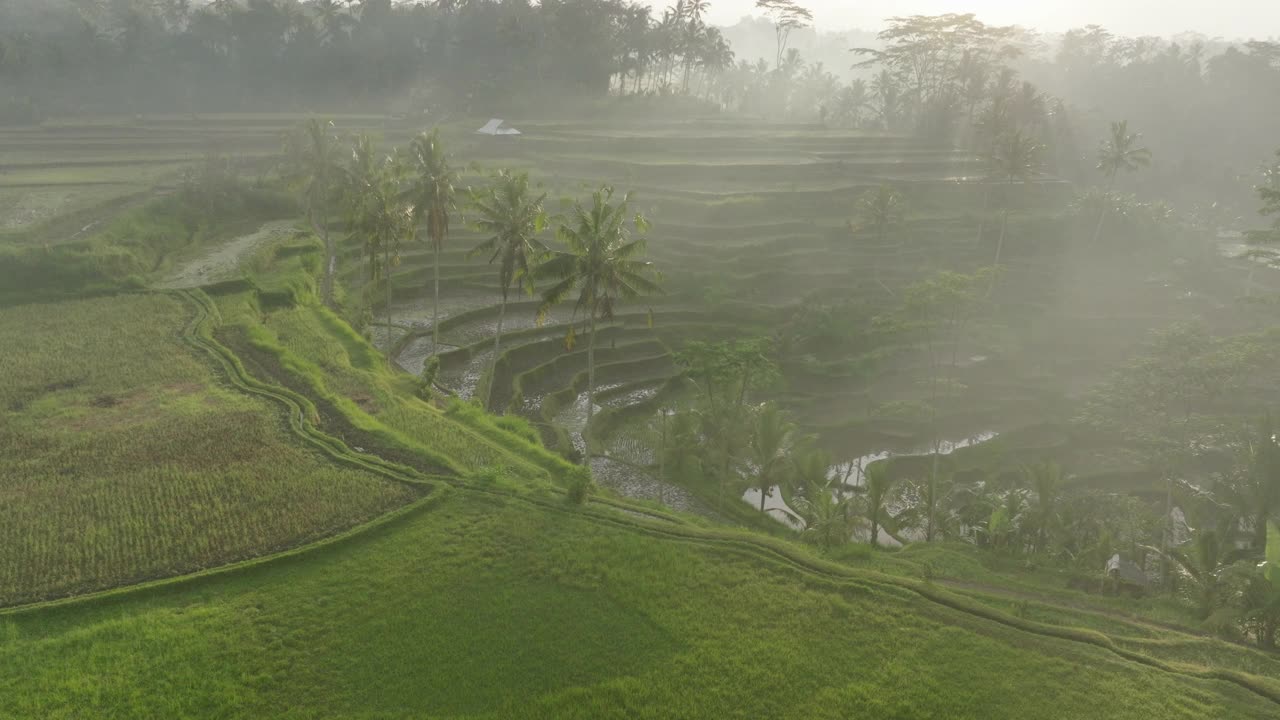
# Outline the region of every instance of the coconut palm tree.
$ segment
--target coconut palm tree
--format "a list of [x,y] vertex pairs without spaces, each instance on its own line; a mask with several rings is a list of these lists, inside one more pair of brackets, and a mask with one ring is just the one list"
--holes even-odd
[[413,208],[404,202],[401,181],[405,172],[402,164],[390,156],[379,161],[374,159],[371,143],[367,137],[357,139],[348,173],[349,196],[348,227],[353,237],[358,238],[369,266],[369,288],[373,288],[381,281],[385,289],[386,323],[389,331],[392,325],[392,274],[398,262],[401,243],[413,237],[415,229]]
[[[364,206],[370,193],[378,184],[385,158],[378,157],[371,138],[365,134],[358,134],[352,141],[350,154],[343,169],[342,182],[342,203],[348,232],[352,238],[359,241],[367,269],[367,290],[372,291],[381,274],[378,263],[380,248],[374,247],[375,237],[361,234],[357,229],[364,219]],[[373,297],[366,297],[367,306],[373,307]]]
[[879,245],[883,246],[891,229],[903,223],[908,210],[907,202],[903,195],[890,185],[883,184],[875,189],[867,191],[858,198],[855,209],[862,226],[873,228],[876,234]]
[[888,472],[886,463],[875,463],[867,468],[864,475],[864,508],[866,517],[870,524],[870,531],[869,542],[873,547],[878,546],[878,537],[880,529],[886,516],[886,503],[895,483],[894,477]]
[[792,449],[795,431],[795,426],[787,419],[786,415],[774,402],[762,404],[753,414],[749,447],[755,477],[754,484],[760,491],[760,513],[766,512],[766,500],[775,486],[781,486],[786,481],[787,459]]
[[1261,550],[1267,544],[1267,523],[1280,515],[1280,444],[1272,417],[1268,414],[1259,420],[1236,446],[1237,468],[1229,483],[1215,491],[1231,504],[1241,524],[1251,530],[1250,543],[1255,550]]
[[846,542],[850,536],[849,513],[850,499],[840,491],[839,480],[830,475],[831,459],[829,454],[815,447],[808,446],[795,453],[794,474],[794,491],[790,503],[804,523],[803,536],[817,542],[824,548]]
[[1063,477],[1061,468],[1057,463],[1050,461],[1023,468],[1022,473],[1026,484],[1034,493],[1035,501],[1031,509],[1031,517],[1036,529],[1035,549],[1040,552],[1046,551],[1050,538],[1050,534],[1057,521],[1057,504]]
[[1187,594],[1196,607],[1201,619],[1207,619],[1221,604],[1224,581],[1222,570],[1230,563],[1225,562],[1225,549],[1220,536],[1214,528],[1192,529],[1191,539],[1187,545],[1168,549],[1164,554],[1181,569],[1183,577],[1188,581]]
[[412,139],[407,152],[411,176],[405,191],[405,199],[411,205],[415,221],[426,224],[426,232],[433,251],[433,320],[432,325],[433,353],[439,350],[439,323],[440,255],[448,237],[450,217],[455,208],[455,185],[458,177],[450,164],[436,128],[429,133],[423,133]]
[[1041,145],[1019,130],[1015,130],[1006,135],[997,145],[992,159],[992,163],[998,177],[1004,181],[1006,190],[1001,227],[993,265],[997,272],[992,277],[993,286],[1000,266],[1002,251],[1007,234],[1008,220],[1012,210],[1010,190],[1015,182],[1028,182],[1039,170]]
[[[1118,122],[1112,122],[1110,128],[1110,137],[1101,144],[1098,154],[1097,169],[1104,173],[1107,179],[1106,191],[1109,196],[1114,186],[1115,179],[1119,172],[1133,172],[1150,165],[1151,153],[1148,148],[1138,145],[1140,133],[1130,133],[1126,119]],[[1095,246],[1099,241],[1106,217],[1107,204],[1103,204],[1096,227],[1093,240]]]
[[328,306],[333,307],[334,276],[336,272],[337,256],[329,227],[330,205],[341,178],[343,149],[333,131],[333,123],[312,118],[287,136],[283,172],[286,182],[300,194],[303,204],[306,222],[323,240],[326,256],[322,288],[322,300]]
[[[470,191],[471,205],[477,214],[476,228],[489,236],[472,250],[472,254],[489,254],[489,263],[499,262],[498,280],[501,298],[500,311],[494,340],[493,365],[495,369],[499,358],[505,313],[510,291],[515,286],[533,294],[533,269],[540,258],[547,252],[547,248],[537,237],[545,228],[547,215],[543,208],[545,193],[535,197],[531,191],[528,174],[501,170],[488,187]],[[485,406],[489,406],[493,382],[489,382],[489,397],[485,397]]]
[[[589,326],[588,358],[587,428],[594,414],[596,321],[613,319],[618,302],[662,292],[652,263],[642,260],[646,245],[642,235],[648,231],[648,223],[639,212],[629,218],[629,193],[616,200],[613,187],[605,186],[593,192],[590,206],[576,202],[567,222],[560,224],[558,238],[567,246],[567,250],[554,252],[536,271],[536,277],[554,280],[554,284],[543,293],[539,317],[577,290],[574,312],[575,319],[582,313]],[[592,450],[588,441],[584,461],[589,466]]]
[[855,211],[860,227],[874,229],[877,239],[877,246],[871,257],[870,276],[892,296],[892,291],[881,279],[878,266],[879,253],[883,252],[890,231],[904,223],[909,206],[903,195],[890,185],[884,184],[875,189],[864,192],[858,199],[855,205]]

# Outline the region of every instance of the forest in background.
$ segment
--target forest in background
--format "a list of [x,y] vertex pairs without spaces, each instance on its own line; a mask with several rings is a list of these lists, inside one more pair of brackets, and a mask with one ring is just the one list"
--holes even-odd
[[971,15],[892,18],[880,34],[814,32],[803,13],[787,21],[789,2],[775,3],[774,12],[727,29],[705,24],[706,0],[680,0],[660,13],[629,0],[444,0],[396,3],[391,0],[163,0],[10,0],[0,5],[0,124],[31,123],[46,117],[108,113],[350,110],[430,114],[435,121],[452,116],[527,111],[575,98],[688,96],[688,101],[651,102],[645,111],[663,114],[727,110],[756,116],[922,135],[981,152],[982,142],[1018,125],[1052,150],[1049,171],[1073,181],[1092,179],[1092,151],[1112,120],[1124,117],[1141,130],[1158,161],[1144,191],[1188,206],[1220,226],[1249,225],[1251,196],[1259,161],[1275,147],[1274,117],[1280,116],[1280,42],[1118,37],[1095,25],[1051,37],[1027,29],[986,25]]

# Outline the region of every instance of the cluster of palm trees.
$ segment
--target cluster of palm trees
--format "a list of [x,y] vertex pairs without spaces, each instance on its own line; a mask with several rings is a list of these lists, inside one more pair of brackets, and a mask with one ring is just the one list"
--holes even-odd
[[705,24],[704,17],[711,4],[706,0],[677,0],[676,4],[668,7],[655,20],[648,6],[641,4],[627,4],[617,37],[620,49],[616,70],[618,94],[673,93],[708,95],[712,90],[712,80],[733,65],[734,53],[719,29]]
[[[338,254],[329,226],[336,208],[342,212],[351,241],[359,244],[367,271],[369,292],[382,288],[386,327],[392,327],[393,277],[403,246],[424,235],[433,255],[432,323],[433,347],[439,349],[440,257],[461,207],[475,216],[474,226],[487,237],[471,252],[486,255],[498,267],[499,321],[494,341],[494,365],[500,358],[503,322],[512,290],[534,294],[540,281],[543,285],[538,313],[541,320],[552,306],[573,297],[575,322],[582,321],[588,334],[588,417],[594,411],[596,324],[613,320],[618,303],[662,292],[653,264],[644,259],[648,222],[641,214],[629,212],[630,197],[607,186],[595,190],[587,201],[577,201],[567,215],[556,219],[563,249],[550,247],[542,238],[551,220],[543,205],[547,194],[537,192],[527,173],[499,169],[478,187],[463,189],[438,129],[418,135],[405,147],[381,155],[367,134],[345,141],[333,134],[332,125],[312,119],[288,135],[281,173],[297,190],[307,225],[325,242],[323,301],[333,307]],[[369,307],[378,301],[371,295],[364,300]]]

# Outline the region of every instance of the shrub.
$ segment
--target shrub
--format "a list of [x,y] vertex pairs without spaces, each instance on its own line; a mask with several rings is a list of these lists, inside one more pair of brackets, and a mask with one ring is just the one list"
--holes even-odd
[[513,415],[504,415],[494,418],[494,424],[503,430],[518,436],[536,445],[541,445],[541,438],[537,430],[527,420],[522,417]]
[[476,484],[487,486],[503,485],[507,484],[511,474],[510,468],[503,466],[486,466],[477,470],[472,474],[471,478]]
[[594,491],[595,485],[588,468],[579,467],[572,470],[569,478],[567,499],[570,503],[576,505],[582,505]]

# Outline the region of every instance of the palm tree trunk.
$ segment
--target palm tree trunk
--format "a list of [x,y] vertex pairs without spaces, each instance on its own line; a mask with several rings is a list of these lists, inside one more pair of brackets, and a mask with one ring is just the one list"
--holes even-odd
[[[998,240],[996,252],[993,265],[998,271],[1001,259],[1003,246],[1006,237],[1009,214],[1010,216],[1009,198],[1006,194],[1005,205],[1002,215],[1001,228],[1001,232]],[[1013,185],[1011,180],[1006,187],[1006,193]]]
[[1100,242],[1100,238],[1109,207],[1114,181],[1114,175],[1109,177],[1106,191],[1103,199],[1103,203],[1095,229],[1093,240],[1093,246],[1096,246]]
[[875,507],[872,511],[871,526],[871,532],[869,540],[869,544],[873,547],[878,547],[879,518],[879,508]]
[[389,249],[384,250],[385,283],[387,330],[387,334],[388,342],[386,350],[386,356],[389,369],[392,363],[391,353],[392,347],[391,338],[393,337],[392,322],[392,269],[390,259]]
[[993,266],[994,269],[992,275],[986,295],[989,297],[998,279],[1003,246],[1006,237],[1009,217],[1010,213],[1009,200],[1006,195],[1004,211],[1002,215],[1001,230],[998,241]]
[[[998,275],[1001,260],[1003,245],[1007,234],[1007,230],[1009,215],[1008,209],[1006,209],[1003,214],[1001,226],[1001,232],[999,237],[993,265]],[[992,280],[993,285],[997,276],[993,275]]]
[[993,189],[993,184],[988,183],[984,199],[984,203],[980,219],[980,224],[978,230],[978,241],[980,246],[984,237]]
[[933,542],[935,531],[935,521],[937,497],[936,498],[939,459],[940,443],[935,437],[934,452],[931,473],[927,488],[926,508],[927,506],[926,542]]
[[326,251],[326,268],[324,278],[324,285],[322,293],[324,304],[331,309],[334,307],[334,284],[337,259],[329,229],[327,213],[323,219],[322,232],[323,241]]
[[660,412],[662,417],[661,424],[661,442],[659,458],[659,474],[657,486],[658,500],[659,504],[665,504],[664,493],[664,485],[666,481],[665,470],[665,465],[667,449],[667,412],[665,408],[660,408]]
[[591,443],[588,436],[594,413],[595,365],[596,323],[595,310],[593,306],[589,325],[588,364],[587,415],[582,434],[585,448],[584,457],[584,464],[590,469],[591,451]]
[[433,255],[434,253],[433,269],[434,283],[433,306],[433,322],[432,326],[433,336],[433,341],[432,354],[438,353],[439,339],[439,276],[440,254],[440,242],[434,242]]
[[507,299],[505,292],[501,298],[500,310],[494,342],[493,358],[487,390],[484,404],[487,409],[491,409],[493,386],[498,362],[500,354],[500,344],[501,340]]
[[760,511],[762,515],[766,512],[766,499],[768,492],[769,487],[763,482],[761,484]]

